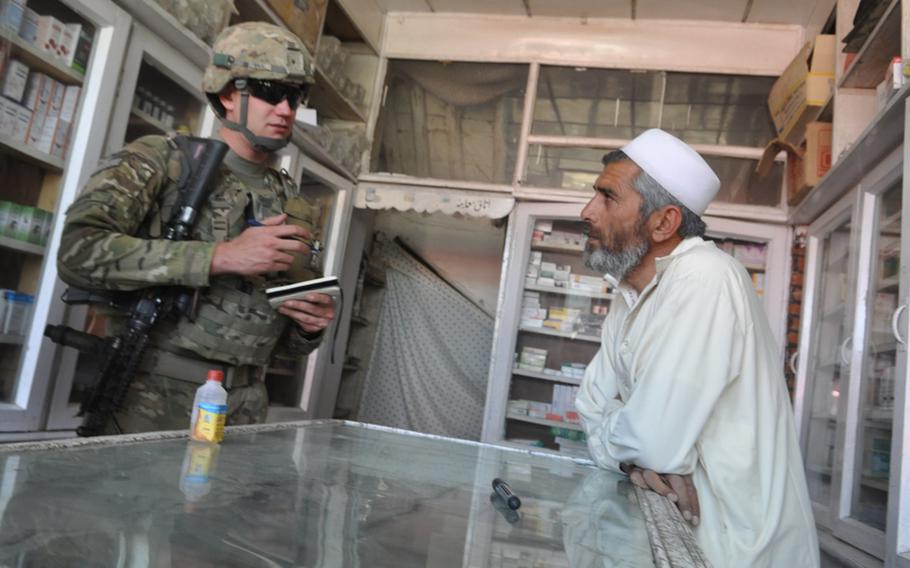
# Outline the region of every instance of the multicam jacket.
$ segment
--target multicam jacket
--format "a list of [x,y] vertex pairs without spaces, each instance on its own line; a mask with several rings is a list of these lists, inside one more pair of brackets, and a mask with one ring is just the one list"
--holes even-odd
[[[170,138],[148,135],[128,145],[93,174],[82,193],[68,210],[57,261],[60,278],[70,285],[85,289],[130,291],[156,285],[183,286],[199,290],[194,320],[161,321],[153,332],[151,344],[165,350],[191,353],[203,358],[238,365],[264,365],[290,321],[268,305],[264,289],[290,281],[289,274],[275,273],[253,277],[209,274],[216,242],[235,238],[247,227],[249,215],[261,219],[288,211],[289,221],[315,231],[314,209],[287,176],[265,166],[249,162],[229,151],[188,240],[172,241],[159,238],[177,198],[180,169],[179,150]],[[294,350],[306,354],[316,346],[320,336],[308,337],[296,324],[288,335]],[[292,270],[294,279],[312,278],[315,274],[302,266],[306,259],[298,257]]]

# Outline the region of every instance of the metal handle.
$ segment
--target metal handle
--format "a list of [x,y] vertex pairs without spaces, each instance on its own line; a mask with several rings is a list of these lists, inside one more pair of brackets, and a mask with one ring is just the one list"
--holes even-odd
[[848,353],[850,349],[849,345],[852,341],[852,336],[848,336],[840,345],[840,357],[843,365],[849,365],[849,357]]
[[788,365],[791,372],[794,376],[797,375],[796,362],[799,354],[799,350],[795,350],[792,354],[789,359]]
[[902,345],[906,345],[905,340],[901,337],[899,327],[899,319],[902,312],[908,307],[907,304],[903,304],[894,310],[891,321],[891,326],[893,335],[897,342]]

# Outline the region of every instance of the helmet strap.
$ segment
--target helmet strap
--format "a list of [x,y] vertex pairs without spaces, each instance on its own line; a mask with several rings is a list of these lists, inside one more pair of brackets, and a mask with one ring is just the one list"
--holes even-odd
[[240,133],[251,143],[255,150],[265,153],[271,153],[279,150],[285,147],[290,141],[290,135],[286,138],[273,138],[261,136],[257,136],[247,127],[248,105],[249,93],[245,90],[240,90],[241,99],[240,118],[240,123],[229,121],[225,116],[221,120],[222,124],[229,129]]

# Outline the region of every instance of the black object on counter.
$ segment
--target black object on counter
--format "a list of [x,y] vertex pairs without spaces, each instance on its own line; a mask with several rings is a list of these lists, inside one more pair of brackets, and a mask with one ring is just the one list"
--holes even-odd
[[521,505],[521,501],[512,491],[508,484],[503,480],[499,478],[494,478],[492,485],[493,489],[496,493],[510,509],[515,510],[519,509]]

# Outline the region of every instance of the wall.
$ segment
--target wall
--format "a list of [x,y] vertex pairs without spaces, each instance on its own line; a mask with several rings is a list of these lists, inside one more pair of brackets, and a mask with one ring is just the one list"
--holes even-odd
[[491,220],[448,216],[441,213],[427,214],[386,210],[378,212],[375,221],[375,230],[384,232],[390,239],[398,235],[425,260],[429,262],[458,289],[492,316],[495,310],[501,269],[503,265],[503,252],[505,236],[505,223],[496,228]]

